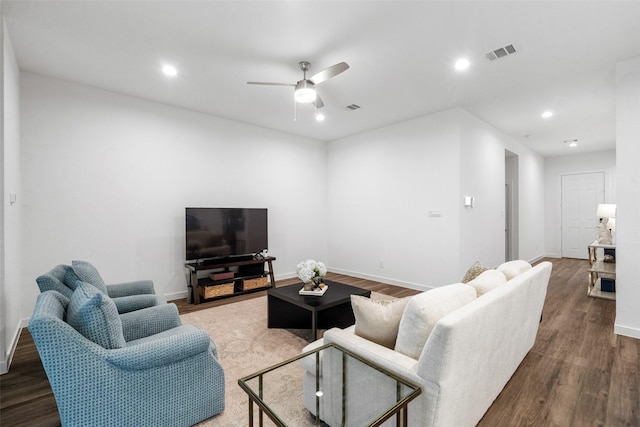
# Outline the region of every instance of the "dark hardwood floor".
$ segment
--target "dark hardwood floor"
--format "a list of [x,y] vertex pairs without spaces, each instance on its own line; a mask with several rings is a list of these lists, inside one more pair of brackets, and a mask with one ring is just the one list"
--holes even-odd
[[[554,264],[541,324],[535,345],[479,424],[483,427],[510,426],[640,426],[640,340],[614,335],[613,330],[615,315],[615,302],[586,297],[587,261],[568,259],[550,259]],[[54,398],[31,336],[25,328],[21,334],[9,373],[0,377],[0,426],[56,426],[60,424]],[[401,297],[417,293],[412,290],[342,275],[331,274],[328,278],[386,294]],[[192,305],[183,300],[175,301],[181,314],[264,295],[263,291],[232,298]],[[278,286],[294,283],[295,279],[278,281]]]

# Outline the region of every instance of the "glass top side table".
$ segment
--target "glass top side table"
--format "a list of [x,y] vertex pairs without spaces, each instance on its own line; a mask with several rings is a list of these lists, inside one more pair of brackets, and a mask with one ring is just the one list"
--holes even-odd
[[[421,388],[350,352],[334,344],[327,344],[315,349],[240,379],[237,384],[249,395],[249,426],[254,426],[254,403],[258,408],[258,425],[263,426],[270,420],[268,425],[301,427],[306,426],[327,426],[322,418],[328,417],[332,420],[330,424],[343,425],[352,427],[377,426],[395,416],[398,426],[407,426],[407,405],[421,393]],[[315,378],[310,380],[316,384],[305,384],[305,370],[303,364],[316,370]],[[315,402],[305,404],[304,387],[315,389]],[[265,413],[269,420],[265,420]]]

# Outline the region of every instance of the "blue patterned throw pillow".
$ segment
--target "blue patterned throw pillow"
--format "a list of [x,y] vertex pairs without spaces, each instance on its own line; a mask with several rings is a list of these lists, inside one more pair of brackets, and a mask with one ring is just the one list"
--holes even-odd
[[67,323],[88,339],[97,344],[107,349],[115,349],[124,347],[126,344],[123,334],[122,327],[122,323],[115,304],[108,296],[101,292],[95,287],[89,284],[82,282],[78,282],[76,288],[71,297],[67,311]]
[[72,267],[74,272],[81,281],[88,283],[95,286],[101,291],[106,294],[107,294],[106,284],[100,275],[97,270],[91,263],[84,261],[77,261],[73,260],[72,263]]

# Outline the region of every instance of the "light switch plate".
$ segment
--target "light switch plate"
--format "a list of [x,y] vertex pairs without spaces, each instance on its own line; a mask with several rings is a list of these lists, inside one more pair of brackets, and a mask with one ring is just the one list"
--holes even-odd
[[473,207],[474,205],[474,198],[470,196],[465,196],[464,199],[464,207]]

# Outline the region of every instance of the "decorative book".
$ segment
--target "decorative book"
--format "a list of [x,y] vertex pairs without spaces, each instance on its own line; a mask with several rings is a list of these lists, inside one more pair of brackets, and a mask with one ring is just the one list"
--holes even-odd
[[228,271],[230,272],[222,272],[212,273],[210,274],[210,278],[215,281],[230,279],[234,278],[234,272]]
[[305,291],[303,287],[299,292],[299,295],[310,296],[322,296],[327,291],[328,287],[329,286],[325,284],[323,288],[318,288],[314,290],[309,291]]

